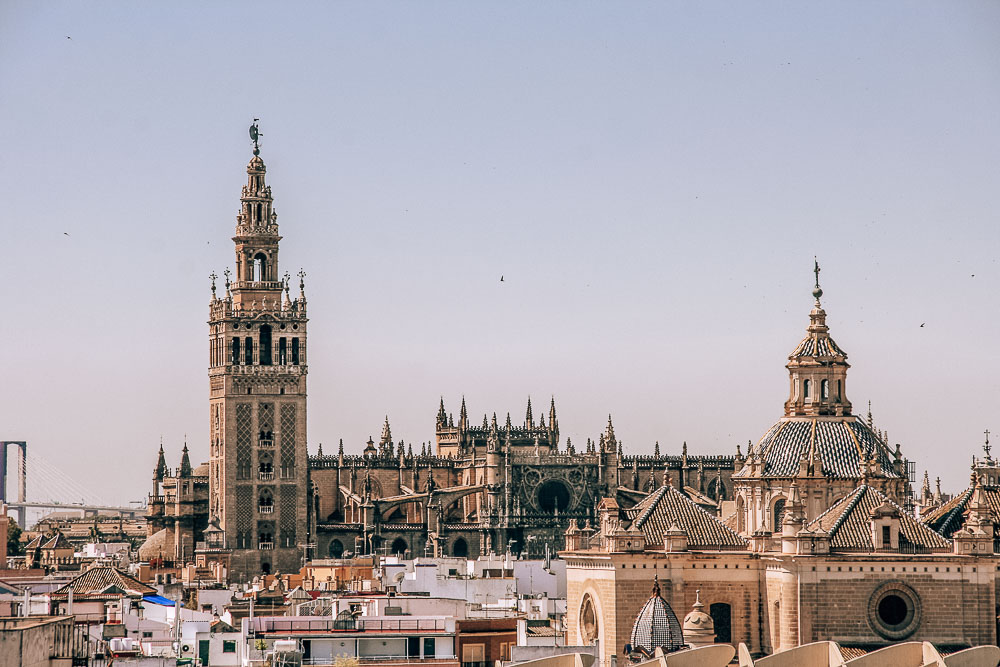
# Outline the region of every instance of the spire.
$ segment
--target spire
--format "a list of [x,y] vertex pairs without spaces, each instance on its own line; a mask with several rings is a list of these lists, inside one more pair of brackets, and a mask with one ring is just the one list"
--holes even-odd
[[846,397],[846,373],[849,366],[846,354],[829,335],[829,328],[826,324],[826,314],[821,305],[820,298],[824,293],[819,284],[819,262],[814,260],[815,285],[812,293],[815,299],[814,306],[809,315],[810,321],[806,335],[789,356],[786,366],[791,376],[790,398],[785,402],[785,416],[814,416],[819,415],[842,416],[851,415],[851,404]]
[[165,461],[165,456],[162,441],[161,441],[158,455],[158,459],[154,471],[154,479],[161,482],[167,474],[167,467]]
[[317,456],[323,457],[323,450],[322,443],[319,443],[318,448]]
[[553,395],[550,402],[549,417],[549,424],[551,429],[557,430],[557,424],[556,409]]
[[391,445],[392,443],[391,429],[389,423],[387,415],[386,414],[384,423],[380,440],[380,447]]
[[192,474],[192,467],[190,462],[187,444],[185,439],[185,443],[182,452],[182,456],[178,476],[183,477],[190,477]]
[[650,598],[662,598],[661,592],[658,580],[658,575],[654,573],[654,579]]
[[527,400],[527,405],[525,421],[525,428],[534,428],[534,422],[532,410],[530,395]]
[[344,451],[343,438],[339,439],[338,454],[338,465],[342,466],[344,459]]
[[441,428],[447,426],[448,419],[443,400],[443,395],[440,400],[439,410],[437,414],[437,418],[436,423],[438,428]]
[[608,421],[604,437],[605,444],[608,449],[612,451],[616,448],[617,442],[614,431],[611,414],[609,414]]
[[511,417],[509,411],[507,414],[505,426],[506,430],[511,430],[512,426]]
[[277,217],[270,188],[266,183],[266,167],[259,153],[259,137],[262,136],[255,121],[249,131],[254,144],[254,154],[247,167],[247,183],[242,187],[240,208],[236,222],[236,233],[234,238],[236,257],[236,273],[231,292],[235,308],[250,308],[255,307],[266,310],[280,310],[284,286],[278,266],[278,248],[281,238],[278,232]]
[[461,404],[460,413],[459,428],[462,430],[466,430],[468,427],[468,416],[466,406],[466,402],[463,394]]
[[660,454],[660,449],[658,441],[655,441],[654,446],[654,456],[659,458]]

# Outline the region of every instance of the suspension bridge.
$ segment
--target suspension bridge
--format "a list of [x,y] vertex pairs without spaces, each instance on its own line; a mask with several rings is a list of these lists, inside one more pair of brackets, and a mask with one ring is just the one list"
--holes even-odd
[[[28,525],[27,516],[29,510],[56,510],[64,512],[80,512],[80,516],[93,516],[99,514],[118,515],[133,518],[146,512],[144,503],[137,503],[127,507],[114,504],[81,484],[74,478],[43,458],[29,453],[27,441],[0,441],[0,502],[17,512],[18,525],[23,529]],[[16,495],[8,494],[8,482],[11,477],[16,478]],[[9,465],[9,455],[12,448],[15,455],[15,464],[12,469]],[[29,498],[28,474],[31,470],[31,494]]]

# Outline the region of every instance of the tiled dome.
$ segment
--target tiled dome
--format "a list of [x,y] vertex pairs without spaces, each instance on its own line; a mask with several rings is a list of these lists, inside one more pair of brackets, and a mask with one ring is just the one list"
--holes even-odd
[[670,605],[661,597],[658,579],[654,577],[654,582],[651,596],[636,616],[630,636],[631,651],[641,652],[651,656],[657,647],[661,647],[664,653],[672,652],[685,648],[682,628]]

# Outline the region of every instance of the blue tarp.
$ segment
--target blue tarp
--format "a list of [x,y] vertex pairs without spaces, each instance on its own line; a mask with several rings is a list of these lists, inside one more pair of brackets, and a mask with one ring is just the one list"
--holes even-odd
[[172,607],[176,605],[176,601],[157,595],[146,595],[142,598],[144,602],[148,602],[154,604]]

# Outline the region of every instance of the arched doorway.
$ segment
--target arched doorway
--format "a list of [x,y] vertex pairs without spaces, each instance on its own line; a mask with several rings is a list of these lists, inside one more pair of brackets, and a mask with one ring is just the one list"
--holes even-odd
[[568,508],[570,500],[570,493],[565,484],[557,480],[548,480],[539,486],[537,497],[538,506],[543,512],[564,511]]
[[465,539],[460,537],[453,544],[452,552],[455,557],[464,558],[468,558],[469,549],[468,544]]
[[711,603],[709,610],[709,614],[713,620],[716,637],[716,643],[729,643],[732,641],[731,632],[731,606],[726,603]]
[[391,551],[393,555],[404,556],[409,549],[407,542],[401,537],[394,540],[391,546]]
[[344,549],[343,543],[339,539],[335,539],[330,542],[328,549],[329,557],[334,558],[339,558],[343,555]]

